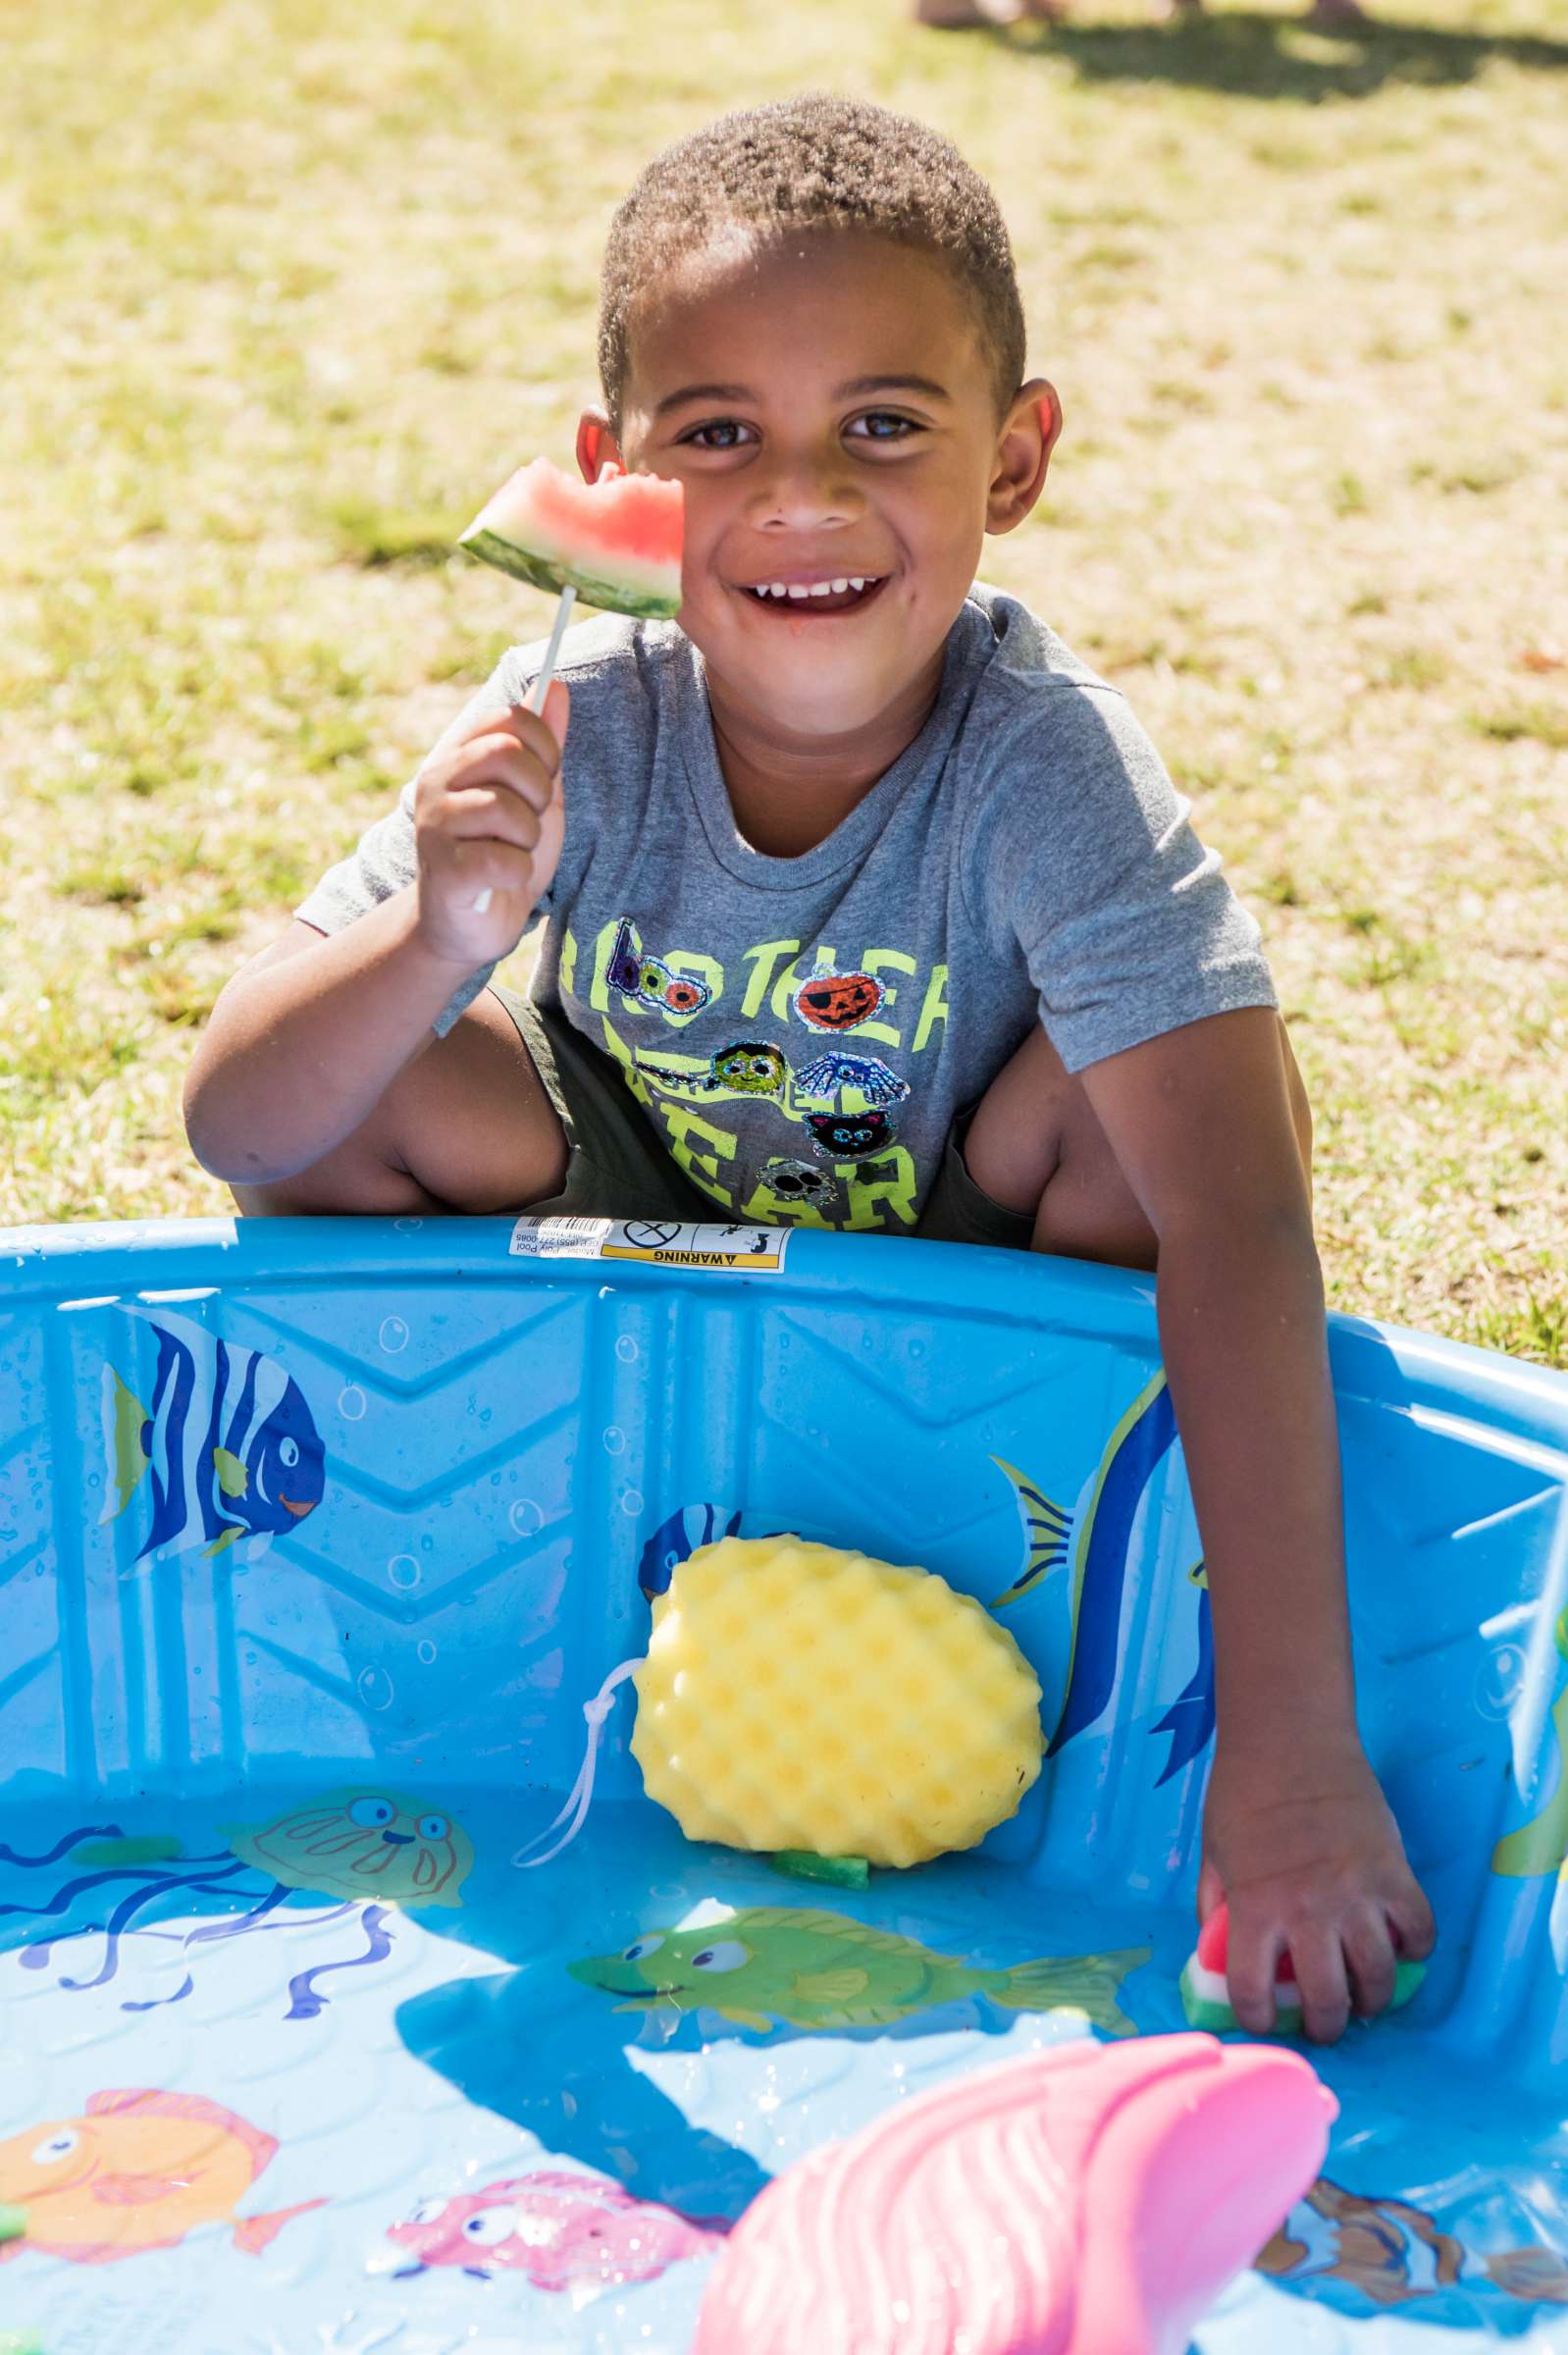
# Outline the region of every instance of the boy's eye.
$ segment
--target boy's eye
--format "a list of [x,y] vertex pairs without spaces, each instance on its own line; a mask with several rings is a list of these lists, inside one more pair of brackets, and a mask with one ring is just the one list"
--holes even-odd
[[922,429],[910,420],[891,412],[873,412],[857,419],[855,423],[869,427],[892,427],[898,429],[897,433],[870,432],[865,438],[877,441],[903,440]]
[[[854,437],[881,443],[900,442],[923,430],[913,421],[891,412],[871,412],[853,420],[851,429],[862,426],[870,430]],[[744,446],[735,437],[751,430],[732,418],[704,423],[681,438],[684,442],[699,448],[720,450]],[[726,438],[710,440],[710,436]]]
[[681,439],[687,443],[700,448],[724,449],[740,446],[734,440],[710,441],[701,438],[709,435],[734,435],[743,430],[736,420],[718,420],[696,428]]

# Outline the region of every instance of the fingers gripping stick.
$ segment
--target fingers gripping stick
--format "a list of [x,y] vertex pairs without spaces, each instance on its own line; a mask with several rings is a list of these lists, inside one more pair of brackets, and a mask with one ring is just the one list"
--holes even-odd
[[[576,596],[575,588],[568,583],[562,590],[543,666],[528,696],[524,708],[533,713],[542,713],[557,658],[562,638],[571,614]],[[470,904],[472,911],[481,915],[489,909],[493,895],[492,887],[484,887]]]

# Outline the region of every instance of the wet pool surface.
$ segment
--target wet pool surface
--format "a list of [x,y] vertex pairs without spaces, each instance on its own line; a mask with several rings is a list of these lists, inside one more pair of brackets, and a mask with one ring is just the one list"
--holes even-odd
[[[27,2203],[32,2226],[0,2267],[0,2325],[36,2330],[50,2355],[350,2351],[685,2349],[723,2230],[776,2171],[952,2073],[1087,2033],[1181,2029],[1176,1983],[1191,1931],[1187,1914],[1055,1897],[1009,1865],[957,1858],[853,1891],[783,1876],[761,1859],[691,1844],[648,1806],[599,1806],[578,1845],[537,1872],[510,1859],[539,1825],[491,1794],[401,1794],[344,1783],[209,1807],[149,1805],[7,1819],[0,1854],[0,1997],[10,2049],[0,2104],[0,2197]],[[1245,2275],[1196,2335],[1201,2350],[1568,2344],[1567,2285],[1548,2251],[1560,2219],[1550,2120],[1497,2107],[1493,2080],[1446,2060],[1437,2082],[1429,2031],[1444,2011],[1440,1968],[1411,2015],[1352,2034],[1319,2064],[1342,2104],[1322,2190],[1292,2214],[1281,2278]]]

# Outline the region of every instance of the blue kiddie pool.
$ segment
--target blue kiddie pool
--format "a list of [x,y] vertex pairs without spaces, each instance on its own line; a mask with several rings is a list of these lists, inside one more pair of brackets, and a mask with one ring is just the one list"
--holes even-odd
[[[788,2163],[945,2076],[1087,2032],[1082,2013],[995,2001],[1022,1964],[1110,1956],[1120,2011],[1144,2035],[1179,2029],[1213,1698],[1201,1549],[1159,1359],[1152,1279],[1094,1266],[906,1240],[719,1230],[406,1218],[37,1228],[0,1234],[0,2204],[26,2210],[26,2232],[0,2245],[0,2329],[55,2355],[436,2355],[687,2349],[725,2227]],[[1499,1356],[1343,1317],[1331,1318],[1363,1729],[1441,1930],[1414,2004],[1313,2058],[1341,2105],[1323,2177],[1195,2333],[1203,2355],[1568,2346],[1568,1894],[1558,1874],[1568,1843],[1568,1380]],[[557,1816],[583,1762],[585,1701],[648,1642],[650,1597],[695,1545],[726,1531],[814,1537],[934,1571],[998,1609],[1041,1678],[1051,1755],[1019,1813],[971,1853],[849,1888],[803,1885],[758,1857],[690,1843],[641,1792],[628,1692],[611,1706],[582,1835],[541,1870],[513,1863]],[[850,1956],[867,1926],[953,1961],[935,2005],[891,1996],[876,2026],[825,2029],[793,2008],[782,1953],[802,1910]],[[614,1991],[642,1950],[711,1925],[737,1968],[724,2007],[631,2002]]]

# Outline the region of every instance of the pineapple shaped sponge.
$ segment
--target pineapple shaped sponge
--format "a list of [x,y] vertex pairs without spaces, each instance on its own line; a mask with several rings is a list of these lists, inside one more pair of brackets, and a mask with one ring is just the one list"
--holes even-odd
[[654,1600],[652,1643],[636,1676],[638,1710],[632,1745],[649,1796],[671,1811],[687,1836],[763,1852],[801,1850],[903,1867],[973,1844],[1014,1811],[1040,1770],[1039,1684],[1014,1640],[972,1599],[957,1595],[938,1575],[791,1537],[752,1540],[730,1537],[701,1547],[675,1569],[668,1591]]

